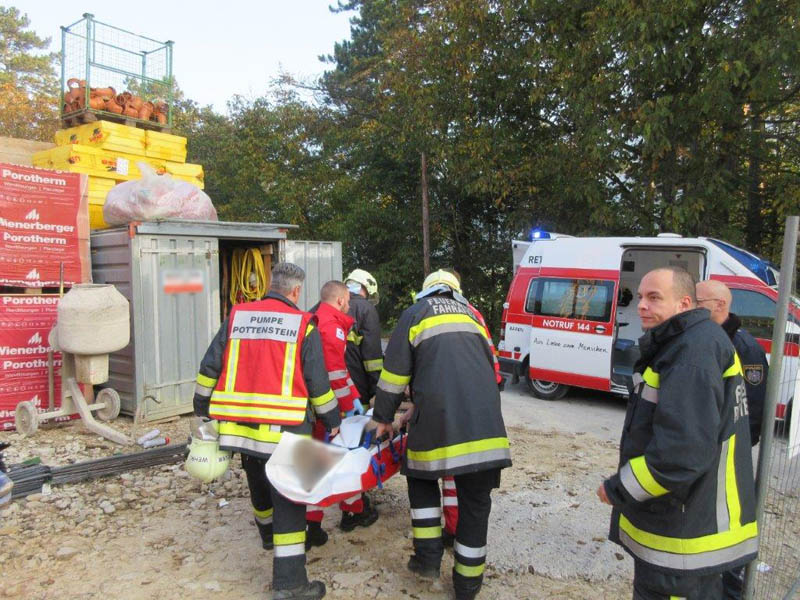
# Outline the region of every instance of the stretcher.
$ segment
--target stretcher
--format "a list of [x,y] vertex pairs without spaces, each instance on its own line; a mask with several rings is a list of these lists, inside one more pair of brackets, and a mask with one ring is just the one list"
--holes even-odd
[[293,502],[324,507],[336,504],[359,493],[382,487],[385,482],[399,471],[406,444],[406,433],[398,433],[393,439],[374,440],[374,431],[366,431],[366,425],[371,419],[367,416],[357,416],[344,419],[339,434],[328,443],[289,433],[283,433],[280,442],[266,465],[266,473],[269,480],[278,492]]

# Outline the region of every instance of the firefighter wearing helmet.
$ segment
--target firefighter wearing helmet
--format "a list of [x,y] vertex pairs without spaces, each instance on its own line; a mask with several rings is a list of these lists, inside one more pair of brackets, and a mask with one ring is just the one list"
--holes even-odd
[[383,364],[383,355],[381,343],[381,329],[379,317],[375,305],[378,301],[378,285],[374,277],[368,272],[362,269],[355,269],[345,278],[345,283],[350,293],[350,307],[348,313],[355,321],[347,337],[346,366],[365,406],[375,394],[377,384]]
[[457,600],[472,600],[481,589],[487,551],[487,537],[491,490],[499,486],[501,469],[511,465],[509,445],[500,408],[500,396],[494,369],[494,356],[486,330],[462,296],[457,277],[440,269],[427,277],[414,305],[404,311],[390,339],[378,385],[373,419],[378,423],[377,435],[391,433],[395,412],[404,398],[404,391],[409,385],[415,410],[410,422],[406,453],[403,459],[403,472],[407,478],[413,533],[414,552],[408,563],[408,569],[424,577],[438,577],[443,553],[441,501],[438,478],[454,476],[460,512],[454,544],[453,582]]

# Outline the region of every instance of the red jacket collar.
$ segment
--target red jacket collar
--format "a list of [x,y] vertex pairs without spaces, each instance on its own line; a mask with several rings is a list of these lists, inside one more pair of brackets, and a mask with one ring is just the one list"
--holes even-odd
[[345,330],[345,332],[349,331],[355,320],[347,314],[343,313],[329,304],[322,302],[318,306],[316,313],[320,323],[331,320],[334,321]]

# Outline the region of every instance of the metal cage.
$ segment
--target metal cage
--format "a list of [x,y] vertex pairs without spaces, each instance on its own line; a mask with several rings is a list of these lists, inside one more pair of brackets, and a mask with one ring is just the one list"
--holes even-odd
[[[116,92],[131,91],[148,101],[165,101],[168,107],[166,127],[172,127],[174,94],[173,63],[173,41],[162,42],[95,20],[94,15],[85,12],[82,19],[66,27],[62,26],[61,77],[61,117],[66,118],[85,112],[91,112],[98,116],[119,117],[119,115],[103,110],[90,108],[90,88],[103,88],[112,87]],[[79,110],[65,111],[65,95],[70,79],[85,80],[85,106]]]

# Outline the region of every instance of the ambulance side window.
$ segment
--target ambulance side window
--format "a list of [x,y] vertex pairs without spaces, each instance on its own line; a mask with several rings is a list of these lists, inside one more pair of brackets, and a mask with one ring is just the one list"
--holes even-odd
[[525,310],[526,312],[533,313],[535,310],[536,297],[538,288],[539,279],[534,278],[530,280],[527,296],[526,295]]
[[771,339],[776,313],[776,303],[766,295],[754,291],[739,289],[731,289],[732,298],[731,312],[735,313],[742,320],[742,328],[755,337],[765,339]]
[[[614,282],[593,280],[573,279],[542,278],[538,280],[538,284],[535,289],[529,290],[529,299],[525,309],[538,315],[602,322],[609,322],[613,302]],[[532,292],[535,296],[533,306],[529,306]]]

